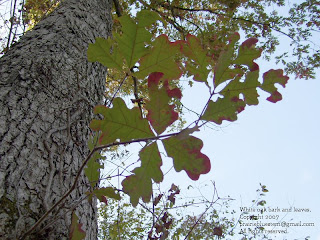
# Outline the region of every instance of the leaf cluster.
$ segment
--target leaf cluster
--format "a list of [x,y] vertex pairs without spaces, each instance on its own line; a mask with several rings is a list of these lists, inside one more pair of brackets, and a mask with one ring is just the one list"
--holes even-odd
[[[261,54],[261,49],[256,47],[257,39],[249,38],[239,46],[238,42],[241,37],[236,33],[230,35],[228,43],[218,58],[214,58],[203,48],[199,39],[193,35],[187,35],[185,40],[170,42],[168,36],[162,34],[155,38],[145,29],[160,19],[155,13],[145,10],[138,12],[135,21],[127,16],[117,18],[121,24],[121,33],[115,33],[115,40],[98,38],[94,44],[90,44],[88,50],[88,61],[97,61],[111,68],[124,71],[138,83],[146,81],[149,98],[144,101],[144,107],[145,116],[137,108],[129,109],[121,98],[112,99],[112,106],[95,106],[94,114],[99,114],[103,118],[93,120],[90,125],[91,129],[100,134],[97,143],[98,149],[115,144],[126,144],[134,142],[146,142],[139,154],[140,166],[132,170],[133,175],[128,176],[122,181],[123,191],[129,195],[132,205],[136,207],[141,197],[144,202],[149,202],[152,195],[152,182],[159,183],[163,180],[162,165],[162,155],[159,150],[160,141],[164,148],[167,156],[172,158],[174,169],[178,172],[184,170],[193,181],[199,179],[200,175],[208,173],[211,167],[209,158],[201,152],[203,145],[201,140],[191,135],[194,131],[198,131],[200,127],[210,122],[221,125],[224,120],[235,121],[239,113],[245,109],[246,105],[258,105],[258,96],[257,88],[270,93],[269,101],[274,102],[281,100],[281,95],[275,86],[276,82],[285,87],[288,77],[284,76],[282,70],[271,70],[263,74],[263,81],[259,82],[259,66],[255,61]],[[180,79],[182,75],[192,76],[195,81],[205,84],[211,94],[198,119],[193,122],[194,126],[181,132],[166,134],[168,127],[178,120],[179,114],[171,99],[180,100],[182,96],[181,89],[169,85],[171,81]],[[96,173],[98,165],[90,166]],[[214,75],[213,80],[209,78],[210,74]]]
[[[126,15],[133,17],[135,12],[143,9],[158,13],[162,21],[162,25],[148,27],[149,32],[156,35],[165,34],[169,36],[170,40],[185,39],[189,33],[199,38],[203,47],[214,56],[218,56],[228,41],[228,35],[233,32],[243,31],[246,38],[254,37],[260,39],[260,44],[263,49],[264,58],[268,60],[273,58],[284,65],[286,74],[292,74],[299,78],[314,78],[315,69],[319,67],[320,52],[314,36],[319,32],[319,8],[320,4],[318,0],[306,0],[299,4],[293,4],[288,11],[283,0],[265,0],[261,1],[243,0],[214,0],[196,1],[192,0],[178,1],[141,0],[137,1],[127,0],[114,0],[114,29],[120,28],[121,24],[117,21],[116,16]],[[8,34],[0,39],[2,54],[6,52],[25,30],[29,29],[55,9],[59,4],[60,0],[27,0],[18,4],[19,0],[11,0],[7,2],[14,6],[12,13],[3,17],[5,25],[0,26]],[[281,36],[285,37],[291,51],[283,51],[279,40]]]
[[[203,46],[209,53],[218,56],[229,39],[227,37],[231,32],[244,31],[247,38],[254,37],[260,39],[260,44],[264,51],[264,58],[268,60],[273,56],[285,66],[286,74],[293,74],[299,78],[314,78],[314,69],[319,67],[319,49],[313,36],[319,31],[319,1],[315,0],[309,0],[305,1],[300,4],[295,4],[287,11],[284,0],[265,0],[261,1],[241,0],[223,1],[225,0],[213,1],[194,1],[190,0],[186,1],[149,1],[139,0],[138,6],[142,9],[147,9],[157,12],[170,27],[158,31],[165,33],[172,39],[185,39],[188,34],[196,35],[200,39]],[[280,46],[279,36],[283,36],[287,38],[288,46],[292,51],[285,51],[280,54],[276,53],[276,49],[281,50]],[[289,11],[286,15],[282,13]]]

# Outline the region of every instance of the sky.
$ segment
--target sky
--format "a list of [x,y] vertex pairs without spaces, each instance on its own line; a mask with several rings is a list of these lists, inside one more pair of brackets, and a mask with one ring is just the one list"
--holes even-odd
[[[267,207],[279,208],[280,212],[266,212],[268,216],[278,215],[280,222],[297,223],[314,223],[314,227],[290,227],[287,234],[270,235],[270,239],[304,239],[308,236],[313,240],[320,240],[320,189],[319,185],[320,181],[320,128],[319,124],[320,112],[319,90],[320,86],[320,71],[317,70],[315,79],[307,80],[296,79],[291,75],[286,88],[276,85],[283,96],[283,100],[273,104],[265,99],[270,95],[260,90],[259,106],[248,107],[238,115],[238,120],[232,123],[225,121],[222,127],[206,128],[194,134],[205,142],[202,151],[211,159],[212,169],[209,174],[202,176],[197,183],[203,194],[212,195],[212,190],[200,186],[214,180],[220,196],[225,198],[229,195],[236,200],[232,204],[233,209],[240,213],[240,207],[252,207],[251,201],[257,197],[256,189],[258,189],[260,183],[266,186],[269,191],[265,197]],[[202,107],[208,97],[207,90],[198,84],[188,89],[185,83],[183,103],[189,108],[201,113]],[[277,69],[282,67],[272,62],[267,62],[259,59],[260,75],[270,69]],[[283,208],[308,208],[311,212],[282,212]],[[285,50],[288,39],[281,37],[281,50]],[[180,174],[183,179],[181,183],[185,185],[192,182]],[[315,35],[314,42],[319,42]]]
[[[292,213],[287,215],[284,220],[311,222],[315,223],[317,227],[296,227],[288,231],[293,235],[277,236],[292,239],[311,235],[311,239],[320,240],[320,209],[318,205],[320,199],[319,182],[320,156],[319,152],[320,142],[319,112],[320,108],[319,95],[320,84],[319,79],[306,81],[290,79],[286,88],[280,90],[283,96],[283,100],[275,104],[265,100],[267,93],[260,101],[258,106],[248,108],[239,115],[239,119],[233,123],[228,123],[221,128],[212,129],[207,128],[194,135],[203,140],[204,146],[202,151],[211,159],[212,169],[210,173],[200,178],[199,182],[215,181],[220,196],[230,195],[242,206],[250,205],[250,201],[256,197],[255,189],[259,188],[259,183],[266,185],[269,191],[266,195],[267,206],[283,208],[290,207],[309,208],[312,213]],[[192,109],[196,108],[194,98],[187,98],[188,92],[184,91],[186,105]],[[198,98],[204,95],[202,91],[197,88],[197,93],[190,89],[190,94]],[[186,179],[181,182],[186,183]]]
[[[202,175],[198,181],[193,181],[189,179],[184,171],[177,173],[172,168],[172,159],[163,157],[163,172],[170,170],[165,176],[164,183],[160,185],[162,190],[168,190],[173,182],[182,189],[181,197],[185,198],[203,195],[210,200],[214,191],[211,182],[214,182],[220,197],[230,197],[235,199],[230,206],[238,213],[234,216],[240,216],[240,207],[252,207],[252,200],[257,199],[257,190],[261,182],[269,191],[263,199],[267,201],[266,208],[280,208],[280,213],[268,212],[264,215],[273,216],[278,216],[278,221],[265,220],[265,222],[314,223],[314,227],[290,227],[287,234],[269,235],[270,239],[304,239],[308,236],[313,240],[320,240],[320,209],[318,205],[320,201],[319,175],[320,165],[320,128],[319,124],[320,112],[319,90],[320,86],[320,74],[318,70],[316,79],[306,80],[296,79],[291,76],[285,88],[278,85],[279,91],[283,96],[283,100],[273,104],[265,99],[270,95],[260,90],[259,106],[248,107],[238,115],[238,120],[234,122],[225,121],[221,126],[205,127],[192,135],[201,139],[205,145],[201,151],[211,159],[211,170],[208,174]],[[185,81],[182,101],[188,108],[200,113],[209,95],[207,88],[200,83],[194,83],[192,88],[188,87],[187,81]],[[260,75],[270,69],[276,69],[280,66],[264,61],[259,61]],[[311,212],[282,212],[282,208],[307,208]],[[190,214],[199,215],[203,212],[203,208],[190,208]],[[134,145],[129,148],[132,154],[138,150],[138,145]],[[196,117],[191,113],[184,116],[190,121]],[[192,185],[194,190],[187,190],[188,185]],[[137,156],[133,155],[131,160],[138,160]],[[281,227],[275,229],[286,229]]]
[[[268,216],[279,215],[279,222],[298,223],[314,223],[314,227],[290,227],[287,234],[270,235],[270,239],[304,239],[309,235],[311,240],[320,240],[320,186],[320,128],[319,124],[320,112],[319,92],[320,88],[320,73],[319,69],[316,73],[316,79],[308,80],[295,79],[292,75],[285,88],[278,86],[283,97],[283,100],[275,104],[265,100],[269,95],[261,91],[258,93],[261,95],[258,106],[248,107],[238,115],[238,120],[232,123],[226,122],[221,127],[206,128],[194,134],[203,140],[204,146],[202,150],[211,160],[212,169],[209,174],[202,176],[196,184],[185,177],[186,173],[178,173],[183,185],[193,184],[198,185],[202,193],[209,197],[212,192],[212,188],[200,187],[207,183],[214,180],[220,196],[225,198],[229,195],[235,199],[233,207],[239,213],[242,206],[251,207],[251,202],[257,195],[255,190],[259,187],[259,183],[265,184],[269,191],[265,197],[267,207],[279,208],[281,212],[266,212]],[[185,89],[183,101],[188,108],[201,112],[202,107],[208,96],[205,88],[201,88],[201,84],[197,84],[190,89]],[[277,69],[282,67],[272,62],[258,61],[261,70],[260,75],[270,69]],[[283,208],[308,208],[311,212],[282,212]],[[289,41],[284,37],[279,39],[284,43]],[[315,36],[314,40],[317,44],[319,38]],[[280,48],[289,48],[283,44]]]

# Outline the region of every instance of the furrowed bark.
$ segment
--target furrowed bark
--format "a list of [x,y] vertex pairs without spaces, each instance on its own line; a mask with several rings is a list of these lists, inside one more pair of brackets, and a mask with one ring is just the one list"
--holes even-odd
[[[70,187],[82,162],[88,153],[87,142],[90,132],[88,125],[93,116],[92,110],[95,105],[102,103],[105,83],[106,69],[101,65],[88,62],[86,53],[88,44],[94,42],[96,37],[108,37],[111,33],[112,20],[110,15],[111,1],[107,0],[65,0],[55,11],[35,26],[33,30],[26,33],[0,60],[0,239],[19,239]],[[86,239],[97,239],[96,201],[89,203],[83,194],[91,188],[86,177],[82,174],[77,188],[59,209],[49,215],[48,219],[26,239],[68,239],[72,212],[75,211],[86,234]]]

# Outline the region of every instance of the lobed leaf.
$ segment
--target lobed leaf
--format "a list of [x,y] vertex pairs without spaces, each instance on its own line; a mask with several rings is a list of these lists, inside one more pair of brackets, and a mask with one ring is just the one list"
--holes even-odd
[[85,239],[86,235],[85,231],[81,228],[83,224],[79,223],[78,224],[79,219],[75,212],[72,215],[72,220],[70,228],[70,234],[69,238],[72,240],[80,240]]
[[[258,40],[255,38],[250,38],[245,41],[239,46],[238,50],[238,54],[234,58],[234,50],[236,42],[240,39],[239,35],[237,33],[232,36],[228,45],[227,50],[223,51],[220,55],[217,63],[215,67],[214,77],[214,81],[215,87],[222,83],[228,80],[237,80],[237,78],[242,76],[245,74],[245,70],[241,68],[242,64],[248,66],[250,72],[255,72],[254,76],[259,73],[259,68],[258,64],[253,61],[260,57],[262,50],[255,47]],[[257,88],[258,85],[256,81],[252,81],[250,82],[251,86],[254,82]],[[252,79],[253,74],[249,77]],[[255,105],[254,103],[249,105]],[[254,101],[257,105],[256,100]],[[247,84],[246,82],[243,86]]]
[[124,141],[128,141],[141,138],[146,138],[154,136],[150,128],[147,120],[142,118],[140,112],[138,108],[128,109],[124,101],[120,98],[115,98],[113,102],[113,108],[108,108],[101,105],[94,107],[94,114],[100,114],[105,118],[101,120],[92,120],[90,124],[90,128],[95,131],[101,131],[101,135],[99,139],[99,144],[106,144],[115,142],[117,140]]
[[250,38],[248,39],[242,43],[238,50],[238,54],[236,60],[235,58],[234,64],[237,64],[246,65],[249,67],[250,71],[255,71],[259,69],[259,66],[252,60],[259,58],[261,55],[262,49],[257,49],[255,46],[255,45],[258,41],[258,39],[254,38]]
[[215,66],[214,73],[214,86],[216,87],[220,84],[230,79],[232,79],[237,75],[242,73],[243,72],[239,69],[230,69],[231,64],[233,63],[234,55],[234,49],[236,42],[240,39],[240,35],[237,33],[231,36],[227,49],[221,52],[217,62]]
[[151,11],[143,10],[137,13],[136,21],[135,21],[127,15],[118,18],[118,20],[121,24],[122,28],[122,33],[113,33],[115,40],[109,39],[97,38],[95,44],[89,44],[87,53],[89,61],[93,62],[97,61],[109,68],[115,68],[119,70],[123,70],[125,65],[126,69],[131,69],[138,61],[141,57],[145,55],[148,51],[146,44],[150,44],[152,35],[146,28],[158,20],[161,20],[160,16],[156,13]]
[[266,99],[269,101],[275,103],[281,100],[282,100],[282,95],[278,92],[276,87],[273,85],[277,83],[280,84],[284,88],[289,78],[288,76],[284,76],[283,74],[283,70],[279,69],[277,70],[271,69],[263,74],[263,82],[260,88],[265,91],[270,93],[272,95]]
[[87,52],[88,61],[93,62],[97,61],[98,62],[109,68],[115,68],[119,70],[122,70],[123,63],[123,59],[120,52],[118,48],[114,47],[113,49],[112,47],[112,54],[111,52],[111,48],[113,44],[113,40],[110,39],[96,38],[96,42],[92,44],[89,44],[89,46]]
[[[259,75],[259,66],[253,61],[257,58],[261,56],[261,49],[256,48],[255,46],[258,40],[255,38],[250,38],[245,41],[239,46],[237,55],[235,56],[234,52],[236,43],[239,39],[239,34],[232,35],[226,50],[221,53],[215,68],[214,84],[217,86],[222,83],[225,83],[225,87],[219,92],[224,98],[219,98],[215,101],[210,101],[204,115],[200,118],[203,120],[212,121],[218,124],[221,124],[223,120],[234,121],[237,119],[237,114],[244,110],[245,105],[258,105],[258,96],[257,87],[261,87],[261,83],[258,81]],[[247,66],[250,70],[243,69],[243,65]]]
[[145,56],[141,58],[140,63],[139,72],[136,73],[136,76],[141,79],[143,79],[151,73],[154,72],[161,72],[164,74],[164,78],[170,80],[174,79],[178,79],[182,74],[181,68],[181,64],[175,61],[175,58],[180,52],[182,41],[178,41],[172,42],[169,41],[168,36],[164,35],[160,35],[160,36],[156,38],[152,45],[153,46],[149,53]]
[[188,138],[184,138],[182,139],[176,136],[173,136],[162,141],[166,150],[167,155],[173,159],[174,167],[177,172],[180,172],[181,170],[185,170],[188,176],[193,180],[198,180],[201,174],[205,174],[209,172],[211,167],[210,160],[205,154],[201,153],[201,151],[203,144],[201,140],[193,136],[189,136]]
[[169,89],[169,85],[168,80],[164,80],[163,86],[159,90],[159,84],[160,80],[163,76],[163,73],[156,72],[158,73],[153,73],[149,75],[148,81],[148,85],[150,100],[146,102],[145,108],[148,110],[147,118],[154,129],[158,134],[163,133],[168,126],[178,119],[178,113],[174,109],[175,105],[169,105],[170,100],[174,97],[180,99],[182,96],[180,89],[176,88],[172,89]]
[[139,201],[139,198],[142,198],[144,202],[149,202],[152,195],[152,179],[159,184],[163,179],[163,174],[160,168],[162,165],[162,161],[156,142],[153,143],[145,147],[141,150],[139,154],[141,162],[141,166],[133,170],[134,174],[127,177],[122,181],[123,191],[126,192],[130,197],[130,201],[133,206],[137,205]]
[[259,81],[258,82],[259,74],[259,70],[254,70],[256,71],[251,71],[247,73],[245,77],[245,81],[241,82],[240,78],[236,78],[229,83],[220,93],[221,94],[225,96],[227,94],[230,100],[231,99],[236,98],[240,98],[241,93],[243,95],[244,101],[247,105],[256,105],[259,103],[258,100],[259,95],[257,91],[257,87],[261,85]]
[[207,57],[207,53],[203,48],[201,44],[199,39],[195,36],[190,34],[188,34],[186,38],[186,44],[182,44],[182,48],[184,55],[188,57],[188,60],[186,64],[186,69],[190,75],[194,75],[194,80],[200,82],[205,82],[208,86],[207,79],[209,72],[210,74],[210,69],[207,68],[213,64],[212,59],[212,58],[208,56]]
[[118,48],[121,52],[126,61],[127,65],[129,69],[135,65],[138,60],[148,52],[148,49],[146,48],[146,44],[151,42],[152,35],[146,28],[158,20],[162,20],[157,13],[145,10],[141,10],[143,11],[138,12],[136,17],[137,23],[129,16],[125,15],[119,18],[118,19],[122,26],[122,34],[114,33],[115,38],[118,44]]
[[238,120],[237,119],[237,114],[244,110],[245,106],[245,102],[237,97],[230,98],[230,95],[226,93],[224,98],[219,98],[214,102],[215,101],[210,101],[207,108],[205,112],[201,118],[203,120],[215,122],[217,124],[221,124],[223,120],[232,121]]

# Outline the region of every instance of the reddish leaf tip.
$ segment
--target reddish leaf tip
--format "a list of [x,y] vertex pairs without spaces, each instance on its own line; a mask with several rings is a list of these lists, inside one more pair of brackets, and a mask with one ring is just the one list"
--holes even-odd
[[201,158],[203,160],[202,164],[204,168],[204,169],[201,173],[197,173],[197,169],[193,169],[192,171],[186,170],[187,175],[191,178],[190,179],[194,180],[194,181],[198,180],[201,174],[207,174],[211,169],[211,163],[209,158],[204,154],[195,150],[194,153],[198,152],[197,153],[197,158]]
[[236,41],[240,39],[240,34],[237,32],[236,31],[233,35],[229,36],[229,40],[228,38],[229,44],[234,41]]
[[282,100],[282,96],[278,91],[274,91],[271,96],[267,98],[267,100],[273,103],[275,103],[281,100]]
[[182,98],[182,94],[180,89],[176,88],[175,88],[171,90],[167,90],[168,96],[170,97],[174,97],[180,99]]
[[82,233],[86,233],[82,228],[83,224],[81,223],[79,223],[78,226],[78,231]]
[[258,70],[259,70],[259,65],[257,63],[253,62],[252,64],[252,68],[251,66],[250,71],[253,71],[251,72]]
[[164,74],[160,72],[154,72],[150,74],[148,78],[148,87],[150,88],[153,84],[158,85],[160,81]]
[[242,48],[246,47],[249,48],[255,45],[258,41],[258,39],[256,38],[252,38],[254,37],[250,38],[244,41],[241,45]]
[[243,100],[240,99],[236,96],[232,97],[231,100],[233,102],[238,102]]
[[168,81],[167,79],[164,83],[164,87],[166,88],[167,93],[169,97],[174,97],[180,99],[182,98],[182,93],[180,89],[178,88],[171,89],[170,90]]
[[107,206],[108,203],[107,198],[103,195],[101,198],[101,199]]

